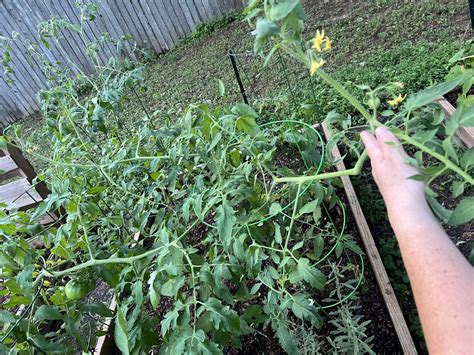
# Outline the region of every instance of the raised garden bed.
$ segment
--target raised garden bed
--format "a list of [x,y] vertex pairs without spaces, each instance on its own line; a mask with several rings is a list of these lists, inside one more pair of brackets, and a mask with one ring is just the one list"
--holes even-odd
[[[360,307],[358,314],[362,315],[364,320],[371,321],[367,326],[367,336],[373,337],[373,350],[377,353],[383,352],[415,354],[416,350],[406,324],[382,263],[366,221],[349,178],[342,176],[343,189],[346,195],[342,200],[343,204],[350,207],[352,212],[346,215],[348,228],[346,232],[354,236],[355,241],[364,245],[366,252],[362,259],[365,266],[360,294],[360,299],[357,303]],[[260,332],[242,338],[242,347],[238,351],[229,348],[226,352],[230,354],[237,353],[269,352],[278,353],[284,353],[271,331],[260,328]],[[112,354],[118,351],[113,339],[114,327],[114,321],[106,321],[107,334],[99,338],[94,354]],[[340,209],[331,214],[336,224],[343,224],[342,213]],[[291,165],[295,158],[283,154],[275,159]],[[324,326],[319,335],[329,336],[332,328],[330,324]],[[336,145],[332,153],[335,159],[342,158]],[[343,161],[337,165],[338,171],[344,171],[345,167]],[[329,141],[330,137],[329,130],[323,125],[325,136]],[[110,310],[116,311],[115,298],[111,303]],[[163,310],[157,309],[157,313],[164,314]]]

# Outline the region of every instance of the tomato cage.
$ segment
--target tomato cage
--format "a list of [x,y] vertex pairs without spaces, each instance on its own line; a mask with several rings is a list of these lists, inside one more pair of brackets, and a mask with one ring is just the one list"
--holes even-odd
[[308,99],[304,93],[310,87],[314,95],[314,81],[309,79],[309,73],[300,63],[277,50],[275,51],[269,46],[264,50],[265,56],[255,54],[253,48],[254,36],[248,35],[235,42],[228,50],[228,61],[231,63],[235,78],[233,86],[237,85],[240,95],[240,100],[255,107],[258,111],[272,110],[282,118],[287,117],[302,119],[309,124],[315,118],[313,114],[319,112],[318,107],[314,105],[315,97],[311,98],[312,105],[307,103]]

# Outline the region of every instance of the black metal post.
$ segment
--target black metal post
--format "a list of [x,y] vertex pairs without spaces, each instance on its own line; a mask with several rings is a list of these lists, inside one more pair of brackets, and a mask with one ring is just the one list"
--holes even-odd
[[471,30],[473,30],[474,32],[474,0],[470,0],[469,2],[470,8],[471,24]]
[[233,50],[234,49],[229,49],[228,53],[233,67],[234,71],[239,87],[241,93],[244,101],[247,105],[248,104],[248,100],[245,91],[240,75],[240,74],[235,58],[235,54]]

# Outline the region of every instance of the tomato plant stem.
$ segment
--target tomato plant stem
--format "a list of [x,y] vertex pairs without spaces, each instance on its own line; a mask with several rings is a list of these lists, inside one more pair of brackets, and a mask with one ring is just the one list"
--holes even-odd
[[350,176],[359,174],[362,168],[363,164],[367,158],[367,153],[368,152],[364,151],[356,163],[353,168],[343,171],[338,171],[309,176],[302,176],[292,177],[276,178],[274,183],[292,183],[301,184],[313,181],[330,179],[350,175]]

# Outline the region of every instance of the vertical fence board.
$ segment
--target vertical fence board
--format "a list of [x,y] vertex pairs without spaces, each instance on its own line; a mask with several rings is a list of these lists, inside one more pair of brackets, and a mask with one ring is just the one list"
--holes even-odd
[[[31,79],[33,84],[33,89],[35,93],[41,86],[44,80],[44,76],[41,75],[41,72],[38,76],[37,70],[34,69],[28,59],[26,49],[17,47],[18,53],[22,53],[19,55],[17,55],[18,60],[20,61],[24,68],[26,68],[28,75]],[[7,15],[12,19],[17,9],[15,8],[16,2],[11,0],[4,1],[5,10]],[[29,35],[28,29],[22,18],[20,18],[15,22],[18,26],[16,31],[21,34],[19,35],[25,36]]]
[[[15,71],[11,76],[15,78],[15,82],[10,85],[14,90],[16,100],[20,102],[22,107],[27,113],[32,113],[36,110],[33,90],[30,86],[31,82],[31,77],[27,73],[23,67],[22,61],[20,60],[21,54],[17,45],[14,43],[12,44],[13,50],[12,60],[9,65]],[[10,20],[3,2],[0,2],[0,23],[10,25]],[[10,33],[5,33],[6,36],[10,36],[11,30]]]
[[186,2],[186,6],[191,14],[191,15],[193,18],[193,22],[194,28],[198,25],[200,21],[200,17],[197,9],[197,5],[195,3],[196,0],[189,2],[191,1],[182,0]]
[[146,20],[146,15],[142,9],[142,8],[139,3],[141,2],[137,1],[132,7],[133,12],[134,12],[138,22],[141,27],[141,32],[142,30],[146,37],[146,42],[144,46],[143,47],[149,48],[154,47],[156,46],[155,50],[159,52],[159,46],[157,46],[157,42],[154,37],[153,32],[151,28]]
[[196,26],[196,22],[192,15],[190,10],[187,4],[186,0],[178,0],[178,4],[182,13],[185,18],[187,26],[187,34],[191,33],[194,29]]
[[169,11],[168,10],[167,1],[161,0],[159,0],[154,1],[154,2],[157,7],[157,10],[163,20],[164,23],[166,27],[167,27],[174,44],[178,40],[179,36],[176,30],[172,20],[171,20]]
[[52,80],[42,68],[42,60],[54,63],[58,62],[69,68],[72,74],[81,72],[92,73],[95,67],[93,60],[86,55],[86,44],[99,40],[97,57],[99,64],[103,64],[113,55],[134,55],[131,45],[125,44],[123,52],[119,53],[113,43],[100,43],[102,33],[107,32],[114,41],[118,40],[125,34],[130,34],[141,48],[146,47],[158,53],[171,49],[181,37],[191,34],[198,24],[223,15],[230,11],[242,8],[244,1],[238,0],[91,0],[97,5],[98,13],[95,20],[85,22],[83,35],[67,30],[61,31],[61,38],[56,42],[51,39],[49,50],[41,44],[37,28],[40,22],[47,21],[53,16],[58,16],[73,24],[77,25],[81,22],[80,13],[73,0],[0,0],[0,35],[9,37],[14,30],[19,33],[21,40],[26,40],[30,43],[40,43],[36,48],[39,55],[34,55],[21,44],[12,44],[13,49],[11,67],[15,71],[12,76],[16,81],[11,85],[7,85],[0,68],[0,128],[31,114],[39,108],[36,98],[37,92],[48,87],[48,83]]
[[169,1],[169,0],[167,2],[167,7],[170,12],[171,16],[171,19],[175,26],[175,28],[179,37],[181,37],[185,36],[186,32],[185,27],[182,21],[183,14],[175,9],[178,7],[177,1],[173,1],[173,0]]
[[142,2],[141,5],[142,10],[154,35],[155,50],[159,53],[169,48],[163,35],[163,30],[159,23],[159,19],[157,22],[157,16],[152,12],[148,2]]
[[182,3],[181,1],[176,1],[174,2],[176,11],[180,17],[180,19],[182,22],[184,31],[185,31],[184,35],[186,35],[192,32],[192,27],[190,21],[192,22],[192,19],[189,18],[189,13],[185,12],[188,10],[183,8]]
[[157,36],[157,27],[155,22],[154,24],[154,19],[151,15],[148,5],[144,2],[138,2],[136,6],[137,6],[136,10],[139,15],[144,26],[145,27],[151,41],[150,44],[154,49],[158,53],[162,51],[163,47],[159,33]]
[[141,20],[137,15],[135,11],[133,3],[129,0],[122,0],[123,6],[119,8],[122,14],[122,17],[125,21],[133,37],[140,39],[137,41],[140,47],[149,47],[150,43],[150,39],[149,39],[148,35],[142,25]]
[[[60,62],[64,64],[68,64],[68,59],[62,47],[62,43],[64,43],[64,40],[58,40],[57,43],[53,40],[50,40],[50,49],[53,58]],[[33,6],[39,11],[41,20],[46,20],[46,21],[56,15],[55,13],[51,11],[51,7],[47,5],[49,0],[38,0]],[[71,70],[77,73],[77,68],[71,66]],[[69,43],[67,43],[68,47],[71,52],[70,55],[73,55],[73,51],[69,48]],[[90,63],[88,69],[92,71],[92,66]]]
[[175,42],[167,25],[163,18],[164,13],[159,9],[157,3],[156,5],[156,1],[148,2],[148,6],[150,10],[154,15],[156,22],[160,29],[162,34],[162,38],[164,42],[165,40],[167,50],[171,49],[173,45]]
[[[87,68],[89,70],[93,70],[93,60],[86,55],[85,45],[93,41],[93,37],[85,30],[85,40],[83,40],[80,34],[70,31],[64,32],[64,38],[61,42],[70,57],[71,61],[78,64],[77,73],[83,68]],[[69,22],[75,25],[79,25],[80,21],[78,13],[79,11],[72,3],[59,0],[48,0],[52,2],[48,8],[62,18],[67,18]],[[69,58],[65,57],[68,61]]]

